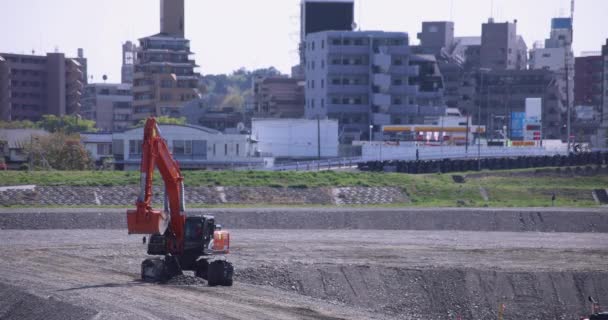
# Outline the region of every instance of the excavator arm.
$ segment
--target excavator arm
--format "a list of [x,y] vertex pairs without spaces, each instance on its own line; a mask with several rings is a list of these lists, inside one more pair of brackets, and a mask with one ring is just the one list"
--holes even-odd
[[[186,219],[183,180],[178,164],[173,157],[165,141],[162,137],[156,120],[151,117],[146,122],[144,129],[144,137],[142,145],[142,157],[140,173],[140,190],[136,205],[138,209],[127,211],[128,233],[133,234],[165,235],[167,239],[167,251],[173,254],[181,254],[184,249],[184,227]],[[153,179],[155,167],[159,171],[165,186],[165,207],[163,212],[152,209]]]

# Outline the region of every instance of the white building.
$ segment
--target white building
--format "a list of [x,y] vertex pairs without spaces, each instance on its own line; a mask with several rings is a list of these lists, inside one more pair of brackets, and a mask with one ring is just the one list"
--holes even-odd
[[[271,167],[274,163],[271,157],[265,158],[259,157],[248,135],[234,134],[223,134],[217,131],[202,127],[187,125],[159,125],[161,133],[174,157],[183,169],[212,169],[246,167]],[[101,160],[107,152],[107,144],[111,142],[111,153],[118,168],[122,168],[126,170],[135,170],[139,168],[142,150],[143,126],[122,132],[109,135],[101,134],[82,134],[81,136],[86,148],[94,155],[96,160]]]
[[274,156],[275,158],[306,159],[319,158],[319,152],[321,158],[329,158],[338,157],[339,150],[338,129],[338,121],[329,119],[319,120],[297,119],[252,119],[252,137],[257,143],[257,147],[260,154]]
[[567,48],[559,47],[561,48],[536,48],[530,52],[530,59],[529,61],[531,69],[545,69],[557,72],[562,71],[566,62],[567,56]]

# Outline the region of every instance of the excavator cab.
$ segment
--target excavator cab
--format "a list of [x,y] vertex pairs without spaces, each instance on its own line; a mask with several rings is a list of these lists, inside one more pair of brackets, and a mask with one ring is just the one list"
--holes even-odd
[[200,255],[223,254],[229,253],[229,246],[230,236],[227,231],[221,230],[221,226],[215,224],[215,218],[212,216],[191,216],[186,219],[185,226],[185,237],[184,252],[186,253],[190,252],[199,254]]

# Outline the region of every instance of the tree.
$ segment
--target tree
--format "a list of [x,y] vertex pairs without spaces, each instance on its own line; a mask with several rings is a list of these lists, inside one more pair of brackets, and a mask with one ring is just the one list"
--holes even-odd
[[0,129],[24,129],[37,128],[37,125],[33,122],[28,120],[25,120],[21,121],[0,121]]
[[49,168],[59,170],[87,170],[93,168],[94,162],[91,156],[81,143],[79,135],[67,135],[62,132],[57,132],[46,136],[39,136],[33,137],[31,143],[25,147],[26,152],[31,159],[32,169],[37,168]]
[[[166,116],[159,116],[161,117],[156,117],[156,121],[158,124],[175,125],[185,125],[186,123],[186,117],[174,118]],[[137,126],[144,126],[146,122],[147,119],[141,119]]]
[[76,133],[85,132],[96,132],[97,130],[95,127],[95,121],[82,119],[78,116],[74,116],[70,115],[58,117],[54,115],[44,115],[42,120],[37,123],[38,126],[43,129],[52,133],[60,132],[68,135]]

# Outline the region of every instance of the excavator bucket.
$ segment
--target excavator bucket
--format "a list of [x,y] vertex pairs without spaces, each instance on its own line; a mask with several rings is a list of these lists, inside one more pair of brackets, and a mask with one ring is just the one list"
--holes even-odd
[[167,229],[169,221],[169,217],[164,212],[151,210],[150,211],[138,210],[128,210],[127,212],[128,234],[163,234]]

